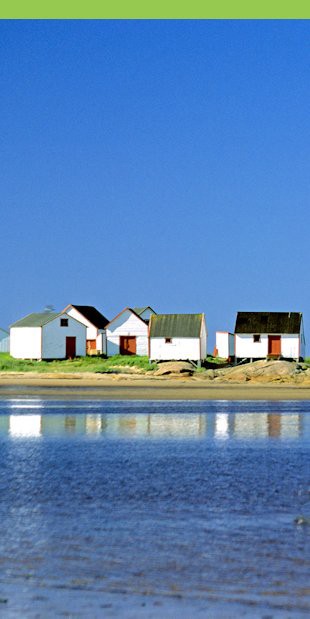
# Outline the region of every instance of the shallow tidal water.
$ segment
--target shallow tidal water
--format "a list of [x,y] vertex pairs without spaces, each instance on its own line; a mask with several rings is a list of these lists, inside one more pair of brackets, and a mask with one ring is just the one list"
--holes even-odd
[[[0,401],[0,616],[9,619],[59,618],[202,618],[259,617],[263,619],[308,617],[310,613],[310,523],[310,431],[310,402],[149,401],[48,401],[33,396]],[[301,515],[304,524],[294,522]]]

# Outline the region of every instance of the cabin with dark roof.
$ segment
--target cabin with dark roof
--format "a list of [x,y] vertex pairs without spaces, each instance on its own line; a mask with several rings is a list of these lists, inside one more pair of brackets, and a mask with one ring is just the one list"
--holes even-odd
[[107,355],[112,356],[116,354],[148,356],[148,326],[150,317],[156,312],[149,306],[142,308],[133,308],[127,307],[119,314],[106,326],[107,346]]
[[95,307],[91,306],[69,304],[63,311],[83,323],[86,327],[86,350],[88,355],[102,354],[106,354],[106,333],[105,329],[109,321],[106,317],[99,312]]
[[200,361],[206,357],[207,351],[207,332],[204,313],[199,314],[166,314],[152,315],[149,324],[149,356],[150,360],[185,360]]
[[243,359],[249,359],[253,360],[269,358],[280,359],[278,358],[300,360],[305,358],[305,340],[304,335],[302,313],[296,312],[238,312],[237,314],[234,334],[235,336],[235,357],[237,361]]

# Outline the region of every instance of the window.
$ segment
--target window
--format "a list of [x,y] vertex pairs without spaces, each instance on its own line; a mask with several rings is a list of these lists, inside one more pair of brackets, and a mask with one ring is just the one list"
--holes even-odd
[[253,342],[255,343],[259,343],[261,341],[261,337],[260,334],[254,334],[253,337]]
[[165,338],[165,343],[167,344],[171,344],[172,342],[172,338]]
[[60,321],[60,326],[63,327],[68,327],[68,318],[61,318]]

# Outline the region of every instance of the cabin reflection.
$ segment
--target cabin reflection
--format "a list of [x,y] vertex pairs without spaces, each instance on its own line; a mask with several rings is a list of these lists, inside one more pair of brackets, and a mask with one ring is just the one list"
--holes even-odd
[[118,414],[114,413],[100,414],[73,414],[69,415],[57,414],[36,415],[28,414],[20,415],[0,416],[0,435],[8,435],[13,438],[26,438],[44,436],[74,436],[85,435],[110,439],[200,439],[204,438],[219,441],[231,439],[239,440],[256,439],[263,439],[290,440],[302,437],[310,438],[310,416],[292,413],[250,413],[238,413],[218,412],[220,413],[182,414],[163,413],[141,414]]

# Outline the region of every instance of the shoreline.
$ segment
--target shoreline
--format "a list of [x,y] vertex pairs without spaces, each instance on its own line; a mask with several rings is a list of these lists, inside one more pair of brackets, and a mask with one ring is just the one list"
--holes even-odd
[[71,375],[66,377],[49,375],[4,375],[0,375],[0,399],[5,399],[32,395],[44,397],[62,399],[140,400],[302,400],[310,400],[310,384],[306,386],[289,383],[224,383],[213,383],[209,381],[182,377],[178,378],[151,378],[139,376],[113,376],[109,375],[101,376]]

